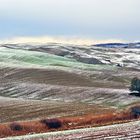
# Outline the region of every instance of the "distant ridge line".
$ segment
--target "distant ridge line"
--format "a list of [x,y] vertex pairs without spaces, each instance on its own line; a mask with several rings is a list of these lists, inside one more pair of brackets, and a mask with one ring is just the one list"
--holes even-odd
[[137,43],[110,43],[96,44],[91,46],[102,47],[115,48],[119,47],[117,48],[121,47],[122,48],[140,48],[140,42],[135,42]]

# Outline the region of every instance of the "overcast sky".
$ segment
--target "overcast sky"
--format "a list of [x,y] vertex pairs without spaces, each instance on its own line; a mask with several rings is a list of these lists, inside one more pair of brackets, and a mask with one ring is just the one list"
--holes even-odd
[[0,0],[0,39],[4,39],[12,37],[25,36],[23,37],[30,36],[32,37],[37,36],[72,36],[99,39],[120,39],[124,40],[133,41],[140,40],[140,0]]

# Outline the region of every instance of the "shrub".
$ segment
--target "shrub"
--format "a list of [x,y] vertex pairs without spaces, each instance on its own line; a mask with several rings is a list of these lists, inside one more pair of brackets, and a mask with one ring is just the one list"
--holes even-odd
[[61,121],[60,121],[57,119],[45,119],[40,121],[42,122],[40,123],[46,124],[44,125],[48,126],[49,129],[56,129],[61,127],[62,125]]
[[11,130],[16,131],[20,131],[24,128],[19,124],[17,123],[14,123],[10,124],[10,126]]

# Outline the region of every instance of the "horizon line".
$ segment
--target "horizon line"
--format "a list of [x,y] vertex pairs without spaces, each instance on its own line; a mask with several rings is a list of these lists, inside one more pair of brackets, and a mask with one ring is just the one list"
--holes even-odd
[[91,38],[79,37],[73,36],[69,37],[65,36],[67,37],[61,36],[40,36],[36,37],[30,36],[20,36],[18,37],[13,37],[5,39],[0,39],[0,44],[38,44],[55,43],[67,44],[80,45],[94,45],[99,44],[116,43],[131,43],[140,42],[138,41],[130,41],[119,39],[96,39],[89,37]]

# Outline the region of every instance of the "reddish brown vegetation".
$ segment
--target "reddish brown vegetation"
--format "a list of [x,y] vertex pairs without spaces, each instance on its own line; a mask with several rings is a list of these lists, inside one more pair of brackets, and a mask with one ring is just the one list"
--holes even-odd
[[91,114],[83,116],[72,117],[68,117],[56,119],[44,119],[37,121],[21,122],[2,124],[0,126],[0,137],[15,136],[20,135],[24,135],[30,133],[41,133],[45,132],[63,130],[72,129],[85,127],[92,126],[97,126],[109,124],[121,122],[128,120],[134,119],[135,117],[132,113],[128,112],[127,113],[121,112],[123,113],[111,113],[99,115],[95,115]]

